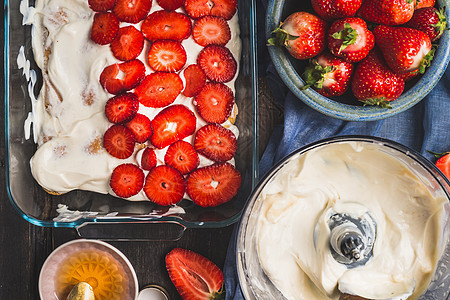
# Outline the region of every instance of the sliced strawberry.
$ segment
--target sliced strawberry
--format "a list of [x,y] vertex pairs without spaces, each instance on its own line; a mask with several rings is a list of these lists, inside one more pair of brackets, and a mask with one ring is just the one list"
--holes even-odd
[[120,21],[115,15],[109,12],[101,12],[94,15],[92,27],[90,35],[91,40],[97,44],[104,45],[111,43],[115,38],[119,30],[119,25]]
[[145,65],[139,60],[135,59],[130,61],[122,63],[117,63],[109,66],[105,68],[102,72],[100,76],[100,83],[109,93],[114,94],[118,94],[127,91],[136,87],[144,79],[145,75]]
[[183,75],[185,79],[185,83],[186,85],[184,91],[181,93],[187,97],[193,97],[197,95],[203,88],[205,85],[207,79],[205,74],[199,65],[195,64],[191,64],[193,65],[190,65],[183,71]]
[[194,22],[192,31],[193,37],[196,43],[202,46],[206,46],[212,44],[220,45],[225,46],[231,38],[231,31],[229,26],[226,20],[220,17],[210,16],[204,16]]
[[145,106],[157,108],[164,107],[172,103],[177,97],[183,89],[183,83],[181,79],[178,74],[174,73],[158,72],[147,75],[140,85],[136,87],[135,92],[139,99],[139,102]]
[[127,26],[120,28],[116,37],[110,45],[113,55],[118,59],[124,61],[128,61],[137,58],[142,51],[144,44],[144,38],[142,33],[133,26]]
[[148,173],[145,182],[144,188],[143,188],[146,195],[151,201],[163,206],[172,205],[182,200],[185,192],[185,181],[182,175],[175,169],[169,166],[162,165],[154,168]]
[[208,45],[200,52],[197,59],[199,65],[205,73],[208,79],[212,81],[221,82],[227,82],[231,81],[234,77],[236,73],[237,69],[237,63],[229,49],[225,47],[216,45]]
[[177,72],[185,65],[187,58],[186,52],[184,48],[180,42],[171,40],[158,40],[153,42],[148,53],[148,62],[151,68],[156,71],[169,72]]
[[185,0],[185,8],[186,12],[191,18],[196,19],[208,15],[217,16],[229,20],[233,17],[237,10],[237,0]]
[[106,131],[103,138],[103,145],[107,152],[113,156],[117,158],[124,159],[129,157],[134,153],[135,140],[132,132],[126,127],[122,125],[114,125],[109,128]]
[[165,164],[173,167],[178,170],[182,175],[187,174],[194,170],[199,164],[199,157],[193,146],[189,143],[182,140],[176,142],[169,146],[166,153],[164,158]]
[[175,142],[193,134],[195,132],[196,124],[196,118],[193,112],[183,105],[173,105],[164,109],[156,115],[154,119],[152,120],[153,134],[151,138],[151,143],[157,148],[161,149]]
[[143,171],[136,165],[129,163],[118,165],[113,171],[110,180],[110,185],[115,194],[120,197],[125,198],[130,197],[139,193],[143,186],[145,177]]
[[154,168],[157,164],[157,159],[156,154],[153,148],[146,147],[142,152],[141,161],[140,159],[141,164],[140,164],[142,169],[145,170],[150,170]]
[[198,95],[194,99],[194,103],[198,112],[202,118],[206,121],[210,123],[216,123],[220,124],[226,121],[230,117],[231,113],[235,100],[233,92],[229,87],[222,83],[218,83],[208,82]]
[[443,153],[443,155],[437,160],[435,164],[450,181],[450,152],[445,152],[447,153]]
[[194,147],[197,152],[212,160],[219,162],[224,162],[229,160],[233,157],[236,152],[237,148],[237,141],[235,136],[231,130],[227,129],[222,126],[218,124],[209,124],[204,126],[198,130],[195,136],[194,143]]
[[147,16],[147,17],[143,22],[141,28],[145,38],[151,41],[162,39],[176,40],[180,41],[185,39],[189,37],[191,33],[191,28],[192,26],[189,17],[184,14],[172,11],[159,10],[161,11],[156,11]]
[[183,299],[224,299],[224,277],[222,271],[212,262],[199,254],[189,250],[179,248],[175,248],[166,255],[165,261],[167,270],[170,278]]
[[158,3],[163,9],[168,10],[175,10],[183,6],[185,2],[185,0],[157,0]]
[[117,0],[117,2],[113,9],[113,13],[118,17],[120,21],[130,23],[137,23],[145,18],[149,12],[151,8],[152,4],[152,0]]
[[105,106],[105,112],[107,119],[111,122],[116,124],[128,122],[135,117],[139,106],[139,102],[137,96],[132,93],[127,93],[118,95],[108,100]]
[[132,133],[136,141],[136,142],[143,143],[147,141],[150,137],[152,134],[151,122],[149,118],[147,116],[138,113],[132,120],[125,124],[125,125]]
[[190,173],[187,179],[186,191],[190,198],[198,205],[204,207],[211,207],[220,205],[231,200],[237,193],[241,184],[241,176],[234,166],[228,163],[219,163],[197,169]]
[[94,11],[99,12],[101,12],[109,10],[113,8],[116,2],[116,0],[88,0],[89,7]]

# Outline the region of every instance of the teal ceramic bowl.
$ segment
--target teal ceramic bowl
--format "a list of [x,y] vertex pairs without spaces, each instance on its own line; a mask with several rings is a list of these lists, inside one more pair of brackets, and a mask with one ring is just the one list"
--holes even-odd
[[[418,103],[432,90],[446,70],[450,57],[450,31],[446,29],[444,33],[438,41],[438,47],[431,65],[422,76],[406,83],[405,90],[401,96],[391,103],[392,107],[391,109],[374,106],[364,106],[357,101],[350,90],[342,96],[332,99],[323,96],[316,92],[311,87],[303,91],[300,89],[304,86],[304,82],[300,75],[301,75],[308,60],[299,60],[292,58],[288,52],[282,47],[268,46],[268,50],[271,58],[280,76],[289,89],[301,100],[310,107],[326,115],[336,118],[351,121],[369,121],[387,118],[406,110]],[[281,22],[291,14],[297,11],[304,11],[313,12],[310,1],[284,0],[269,0],[266,17],[266,40],[270,37],[273,30],[279,26]],[[436,2],[439,7],[447,6],[446,17],[450,23],[450,0],[437,0]]]

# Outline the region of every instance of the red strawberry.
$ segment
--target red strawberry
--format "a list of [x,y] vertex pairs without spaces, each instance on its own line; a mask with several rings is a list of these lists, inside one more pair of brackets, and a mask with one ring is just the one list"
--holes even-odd
[[212,81],[221,82],[227,82],[231,81],[234,77],[236,73],[237,69],[237,63],[229,49],[225,47],[216,45],[208,45],[200,52],[197,58],[198,65],[200,66],[205,73],[208,79]]
[[311,0],[312,7],[319,17],[325,20],[330,21],[335,19],[339,19],[354,16],[356,12],[361,6],[362,0]]
[[196,43],[202,46],[206,46],[210,44],[214,44],[218,45],[225,46],[231,38],[231,31],[229,26],[226,20],[220,17],[210,16],[204,16],[194,22],[192,31],[193,37]]
[[141,152],[142,155],[140,161],[140,165],[143,170],[150,170],[154,168],[157,164],[157,158],[154,149],[147,147]]
[[391,108],[389,102],[398,98],[404,90],[404,82],[402,78],[393,72],[387,65],[378,49],[373,49],[366,58],[361,61],[356,68],[351,87],[354,95],[360,101],[368,105],[379,105],[382,107]]
[[156,11],[147,16],[147,17],[143,22],[141,28],[145,38],[151,41],[162,39],[178,40],[179,41],[183,40],[189,37],[191,33],[191,22],[188,16],[174,11],[170,11],[160,10],[161,11]]
[[373,33],[367,29],[367,24],[360,18],[347,18],[345,19],[337,20],[330,27],[328,35],[328,46],[331,52],[336,56],[341,57],[350,62],[358,62],[364,58],[374,46],[375,43]]
[[224,279],[222,271],[212,262],[201,255],[189,250],[179,248],[175,248],[166,255],[165,261],[167,270],[171,279],[182,299],[224,299]]
[[168,10],[175,10],[183,6],[185,2],[185,0],[157,0],[158,3],[163,9]]
[[161,149],[175,142],[193,134],[195,132],[196,124],[196,118],[193,112],[183,105],[172,105],[159,112],[152,121],[153,132],[154,132],[151,138],[151,143],[157,148]]
[[114,56],[118,59],[124,61],[128,61],[137,58],[141,52],[143,48],[144,44],[144,38],[142,33],[133,26],[127,26],[120,28],[116,37],[110,44],[111,50]]
[[117,2],[113,9],[113,13],[120,19],[118,20],[129,23],[137,23],[144,19],[150,11],[152,4],[152,0],[117,0]]
[[136,141],[136,142],[143,143],[147,141],[150,137],[152,134],[152,130],[151,123],[150,119],[146,116],[138,113],[132,120],[125,124],[126,127],[131,130],[132,133]]
[[113,171],[110,180],[110,185],[115,194],[120,197],[126,198],[130,197],[139,193],[143,186],[144,182],[144,174],[142,170],[137,166],[130,163],[118,165]]
[[434,41],[440,38],[444,31],[447,27],[447,21],[445,15],[445,7],[438,10],[433,7],[423,7],[425,8],[416,9],[411,20],[406,23],[405,26],[419,30],[425,33],[430,37],[431,41]]
[[118,95],[108,100],[105,106],[105,115],[109,121],[116,124],[128,122],[135,117],[139,106],[139,102],[137,96],[132,93],[126,93],[124,94]]
[[391,25],[399,25],[408,22],[411,18],[414,12],[416,0],[364,0],[358,12],[358,16],[364,19],[364,20],[380,24]]
[[102,72],[100,76],[100,83],[109,93],[114,94],[118,94],[129,90],[134,88],[138,86],[145,76],[145,65],[139,60],[135,59],[130,61],[122,63],[117,63],[109,66],[105,68]]
[[191,18],[196,19],[200,18],[207,15],[217,16],[229,20],[233,17],[237,10],[237,0],[185,0],[185,8],[186,12]]
[[101,12],[109,10],[113,8],[116,2],[116,0],[88,0],[89,7],[94,11],[99,12]]
[[109,12],[101,12],[94,15],[92,27],[90,35],[91,40],[96,43],[101,45],[105,45],[111,43],[115,38],[119,30],[119,19],[113,14]]
[[444,152],[441,157],[437,160],[435,164],[450,181],[450,152]]
[[135,92],[139,99],[139,102],[145,106],[157,108],[164,107],[174,102],[174,101],[183,89],[183,83],[181,79],[177,73],[155,72],[147,75],[140,85],[136,87]]
[[218,83],[208,82],[198,95],[194,99],[194,104],[198,112],[203,119],[209,123],[216,123],[220,124],[225,122],[229,117],[231,113],[235,100],[233,92],[229,87],[222,83]]
[[325,49],[326,45],[326,41],[327,23],[316,16],[307,12],[297,12],[292,14],[276,29],[272,33],[274,37],[268,40],[268,45],[284,46],[293,57],[299,59],[308,59],[317,55]]
[[415,8],[416,10],[421,8],[428,7],[433,7],[435,4],[435,0],[416,0],[416,4]]
[[317,92],[326,97],[340,96],[340,95],[344,94],[350,85],[351,77],[353,74],[353,65],[350,63],[340,58],[333,56],[330,52],[325,52],[312,59],[310,65],[305,69],[304,76],[306,84],[302,89],[305,89],[312,86]]
[[207,79],[205,74],[199,65],[195,64],[191,64],[193,65],[189,65],[183,72],[183,75],[185,79],[185,88],[182,94],[187,97],[193,97],[195,96],[201,91],[205,84]]
[[182,175],[175,169],[169,166],[162,165],[154,168],[148,173],[146,178],[145,183],[143,188],[146,195],[151,201],[159,205],[167,206],[175,204],[181,200],[182,200],[185,192],[185,181]]
[[196,134],[194,140],[194,147],[197,152],[202,155],[212,160],[219,162],[224,162],[232,159],[237,149],[237,142],[236,137],[232,131],[218,124],[208,124],[199,129]]
[[214,207],[229,201],[237,194],[241,184],[241,176],[234,166],[228,163],[219,163],[211,165],[205,167],[199,168],[190,173],[187,179],[186,187],[186,191],[190,198],[198,205],[204,207]]
[[129,157],[133,154],[134,150],[135,142],[133,134],[128,128],[122,125],[114,125],[109,128],[105,131],[103,138],[103,145],[107,152],[113,156],[117,158],[124,159]]
[[165,164],[173,167],[178,170],[182,175],[187,174],[194,170],[199,164],[199,157],[193,146],[189,143],[182,140],[176,142],[169,146],[166,153],[164,158]]
[[187,58],[186,52],[184,48],[180,42],[171,40],[158,40],[153,42],[148,53],[148,62],[151,68],[156,71],[169,72],[177,72],[185,65]]
[[422,75],[425,71],[425,68],[430,65],[432,59],[435,51],[431,46],[431,41],[427,34],[415,29],[404,27],[395,27],[380,25],[374,29],[374,34],[376,43],[380,49],[385,59],[387,64],[395,73],[402,74],[418,69]]

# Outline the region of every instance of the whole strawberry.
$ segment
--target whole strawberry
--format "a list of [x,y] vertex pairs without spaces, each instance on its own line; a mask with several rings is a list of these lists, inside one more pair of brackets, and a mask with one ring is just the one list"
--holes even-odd
[[356,12],[361,6],[362,0],[311,0],[311,3],[314,10],[321,18],[328,21],[342,18],[354,16]]
[[272,32],[274,36],[268,40],[268,45],[284,46],[293,57],[299,59],[308,59],[314,57],[324,50],[326,43],[327,24],[321,19],[314,15],[307,12],[297,12],[292,14],[276,29]]
[[350,62],[357,62],[366,57],[369,52],[374,46],[374,37],[371,31],[367,29],[367,24],[360,18],[355,17],[353,18],[347,18],[335,21],[331,26],[328,35],[328,47],[334,55],[345,59]]
[[423,7],[425,8],[416,9],[411,20],[407,22],[404,26],[416,29],[426,33],[430,38],[432,42],[440,38],[447,26],[447,21],[445,15],[445,7],[438,10],[433,7]]
[[389,102],[398,98],[402,93],[404,89],[404,82],[402,78],[393,72],[387,65],[378,49],[376,48],[369,52],[366,58],[361,61],[356,68],[351,87],[354,95],[360,101],[368,105],[378,105],[385,108],[391,108]]
[[413,15],[415,7],[416,0],[364,0],[358,12],[358,16],[364,19],[364,20],[380,24],[391,25],[398,25],[403,24],[409,21]]
[[444,152],[446,153],[442,153],[441,155],[438,159],[435,164],[450,181],[450,152]]
[[325,52],[312,59],[310,65],[306,68],[303,76],[305,80],[306,84],[302,89],[305,89],[311,87],[323,96],[328,97],[339,96],[345,93],[350,85],[351,79],[353,72],[353,65],[350,63],[340,58],[333,56],[330,52]]
[[378,25],[374,30],[375,41],[382,53],[385,59],[387,64],[395,73],[402,74],[418,69],[421,74],[425,73],[425,68],[430,65],[432,58],[433,60],[434,50],[431,45],[431,41],[427,34],[415,29],[404,27],[395,27],[382,25]]

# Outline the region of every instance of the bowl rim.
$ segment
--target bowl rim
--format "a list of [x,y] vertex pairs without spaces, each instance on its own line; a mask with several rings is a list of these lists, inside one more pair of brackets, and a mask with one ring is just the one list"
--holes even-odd
[[[439,40],[439,46],[436,51],[433,61],[424,74],[413,86],[406,91],[397,99],[391,102],[392,109],[373,106],[361,106],[345,104],[330,99],[319,94],[311,88],[302,91],[301,88],[305,83],[296,71],[291,63],[289,55],[286,50],[281,47],[268,46],[268,52],[276,69],[282,80],[294,95],[310,107],[328,116],[347,121],[371,121],[384,119],[395,115],[408,109],[418,103],[432,90],[444,73],[450,60],[450,33],[447,29]],[[269,0],[266,15],[266,25],[265,29],[266,39],[270,37],[273,30],[280,25],[283,7],[286,0]],[[446,3],[446,0],[438,0],[439,7],[443,7]],[[450,20],[450,11],[448,8],[445,12],[447,20]],[[439,64],[433,63],[434,61],[443,62]]]

